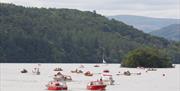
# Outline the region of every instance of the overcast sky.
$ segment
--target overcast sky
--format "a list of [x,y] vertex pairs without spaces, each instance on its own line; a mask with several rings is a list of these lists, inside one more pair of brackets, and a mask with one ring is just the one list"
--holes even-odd
[[99,13],[106,16],[113,15],[137,15],[154,17],[165,18],[179,18],[180,20],[180,0],[0,0],[0,2],[8,3],[12,3],[18,5],[28,6],[35,7],[43,7],[50,8],[48,7],[55,8],[65,8],[76,9],[90,11],[96,10],[98,14]]

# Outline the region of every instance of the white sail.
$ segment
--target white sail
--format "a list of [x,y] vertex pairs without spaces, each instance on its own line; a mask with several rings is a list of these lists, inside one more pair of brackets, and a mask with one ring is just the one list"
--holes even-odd
[[106,64],[106,62],[103,58],[103,63]]

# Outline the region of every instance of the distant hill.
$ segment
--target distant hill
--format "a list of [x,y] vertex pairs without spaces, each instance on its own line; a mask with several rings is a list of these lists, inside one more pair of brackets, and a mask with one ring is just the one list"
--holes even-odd
[[161,29],[150,32],[150,34],[161,37],[165,38],[169,40],[180,41],[180,24],[171,24],[171,25],[161,28]]
[[127,15],[118,15],[116,16],[108,16],[109,18],[113,18],[117,20],[122,21],[129,25],[133,25],[134,27],[139,29],[147,33],[154,31],[152,30],[157,30],[162,28],[163,27],[167,26],[171,24],[175,24],[179,23],[180,25],[180,19],[176,19],[160,18],[154,18],[141,16]]
[[0,62],[32,62],[60,63],[102,63],[102,54],[105,60],[109,63],[120,63],[121,59],[130,51],[137,48],[142,47],[148,46],[166,50],[172,55],[174,62],[178,62],[180,58],[178,55],[180,51],[176,51],[178,50],[180,44],[172,45],[172,43],[166,39],[153,36],[146,34],[139,30],[122,22],[113,19],[109,19],[104,16],[97,14],[94,12],[85,11],[81,11],[73,9],[60,9],[48,8],[50,9],[42,8],[29,8],[15,5],[11,4],[6,4],[0,3]]

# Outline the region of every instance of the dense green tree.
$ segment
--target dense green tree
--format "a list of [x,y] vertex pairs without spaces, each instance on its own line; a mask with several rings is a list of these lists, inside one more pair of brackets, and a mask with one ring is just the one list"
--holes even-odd
[[162,50],[154,48],[139,48],[137,49],[136,49],[132,51],[129,52],[123,60],[121,66],[126,67],[147,67],[145,68],[150,67],[160,68],[167,67],[172,67],[172,61],[168,55],[167,54],[167,53]]
[[179,59],[178,52],[175,50],[180,48],[178,46],[162,38],[155,37],[144,33],[136,29],[131,26],[127,25],[122,22],[119,22],[113,19],[111,20],[99,14],[87,11],[81,11],[73,9],[60,9],[48,8],[50,9],[42,8],[31,8],[13,5],[14,4],[6,4],[0,3],[0,62],[56,62],[93,63],[101,63],[103,54],[105,59],[109,63],[119,63],[126,53],[136,48],[146,46],[152,46],[158,48],[163,48],[168,51],[168,53],[172,54],[173,61],[179,62],[178,57]]

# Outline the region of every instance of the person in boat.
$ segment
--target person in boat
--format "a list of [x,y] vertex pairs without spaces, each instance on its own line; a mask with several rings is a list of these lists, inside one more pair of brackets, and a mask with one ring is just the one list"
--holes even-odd
[[100,84],[103,84],[103,81],[101,76],[100,80]]
[[28,71],[25,69],[23,69],[23,71]]
[[31,71],[34,73],[37,71],[37,68],[33,68],[35,69]]
[[39,68],[37,68],[37,72],[39,72]]
[[90,82],[90,85],[93,85],[93,82]]
[[165,74],[162,75],[165,76]]
[[72,80],[71,76],[65,75],[63,76],[65,81],[72,81]]
[[114,81],[112,77],[109,78],[110,82],[110,85],[113,85]]
[[82,70],[78,70],[75,72],[79,73],[83,73],[83,71]]
[[102,77],[101,76],[100,81],[102,81]]
[[75,72],[78,72],[78,69],[76,68]]

